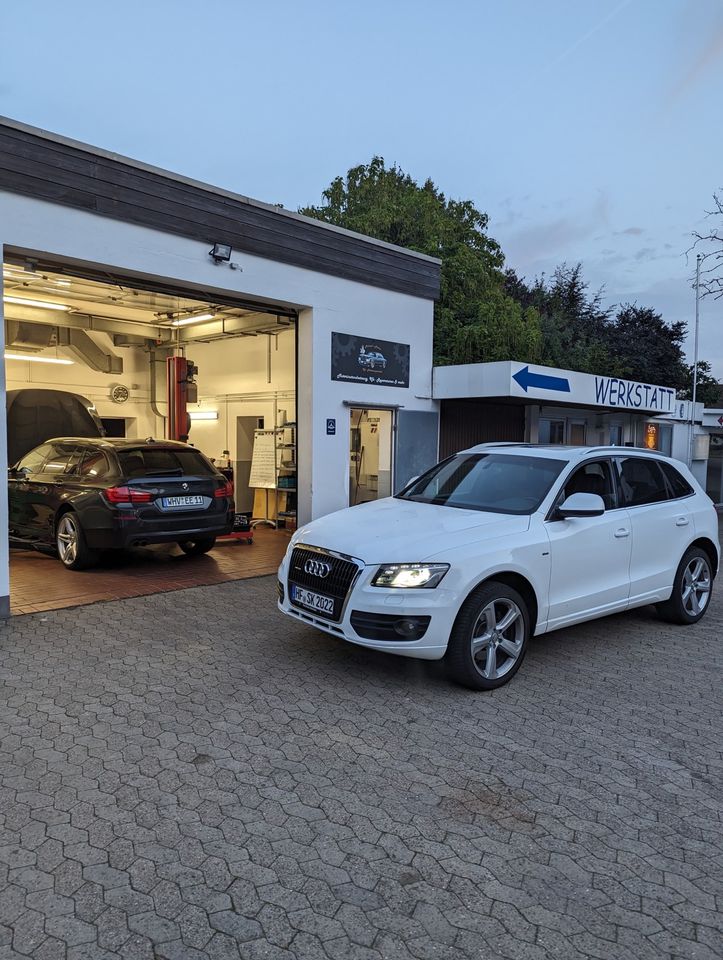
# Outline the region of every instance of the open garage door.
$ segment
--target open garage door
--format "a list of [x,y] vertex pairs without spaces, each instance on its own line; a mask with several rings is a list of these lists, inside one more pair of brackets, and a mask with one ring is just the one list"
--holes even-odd
[[[296,519],[296,314],[287,305],[250,302],[143,278],[87,272],[70,265],[17,258],[3,263],[7,387],[12,401],[8,412],[9,461],[12,466],[30,456],[33,472],[21,470],[10,496],[11,570],[11,608],[23,612],[216,582],[275,571]],[[137,452],[150,437],[162,449],[166,440],[186,437],[208,465],[233,485],[232,505],[237,516],[232,537],[219,538],[209,552],[193,557],[174,543],[102,551],[91,571],[66,570],[57,558],[58,490],[70,510],[92,468],[82,446],[45,449],[42,460],[31,451],[61,437],[70,440],[95,436],[113,470],[123,444]],[[214,489],[182,497],[166,495],[168,523],[177,523],[183,508],[204,508]],[[259,487],[254,487],[253,460],[261,445],[273,452]],[[156,470],[177,470],[179,461],[140,457],[123,459],[123,463],[148,463]],[[114,479],[115,487],[128,488],[127,478]],[[130,501],[126,514],[141,509]],[[91,531],[80,531],[90,541]]]

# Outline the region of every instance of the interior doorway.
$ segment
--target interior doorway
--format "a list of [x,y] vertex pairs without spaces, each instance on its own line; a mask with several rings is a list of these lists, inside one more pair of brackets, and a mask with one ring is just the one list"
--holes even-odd
[[350,506],[391,496],[392,490],[392,443],[394,420],[393,411],[386,409],[350,408],[350,471],[349,502]]

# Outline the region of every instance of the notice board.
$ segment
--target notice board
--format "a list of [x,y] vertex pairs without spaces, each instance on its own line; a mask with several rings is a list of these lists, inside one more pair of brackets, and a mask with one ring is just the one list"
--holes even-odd
[[273,430],[255,430],[251,467],[248,485],[252,488],[275,489],[277,484],[276,451],[276,444],[277,432]]

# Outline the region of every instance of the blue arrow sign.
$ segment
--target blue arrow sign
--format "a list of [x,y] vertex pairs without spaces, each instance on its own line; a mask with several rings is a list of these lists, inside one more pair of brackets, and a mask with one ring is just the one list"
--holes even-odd
[[530,371],[529,366],[526,366],[513,375],[513,378],[526,393],[529,388],[535,388],[567,393],[571,392],[569,379],[534,373]]

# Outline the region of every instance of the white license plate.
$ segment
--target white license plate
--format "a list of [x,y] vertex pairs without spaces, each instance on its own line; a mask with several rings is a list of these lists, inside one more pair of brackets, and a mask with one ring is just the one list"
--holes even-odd
[[199,495],[190,495],[186,496],[175,496],[162,498],[162,507],[168,507],[195,506],[199,506],[203,504],[203,497]]
[[334,601],[333,599],[311,591],[297,585],[291,585],[291,598],[294,602],[307,608],[321,613],[334,614]]

